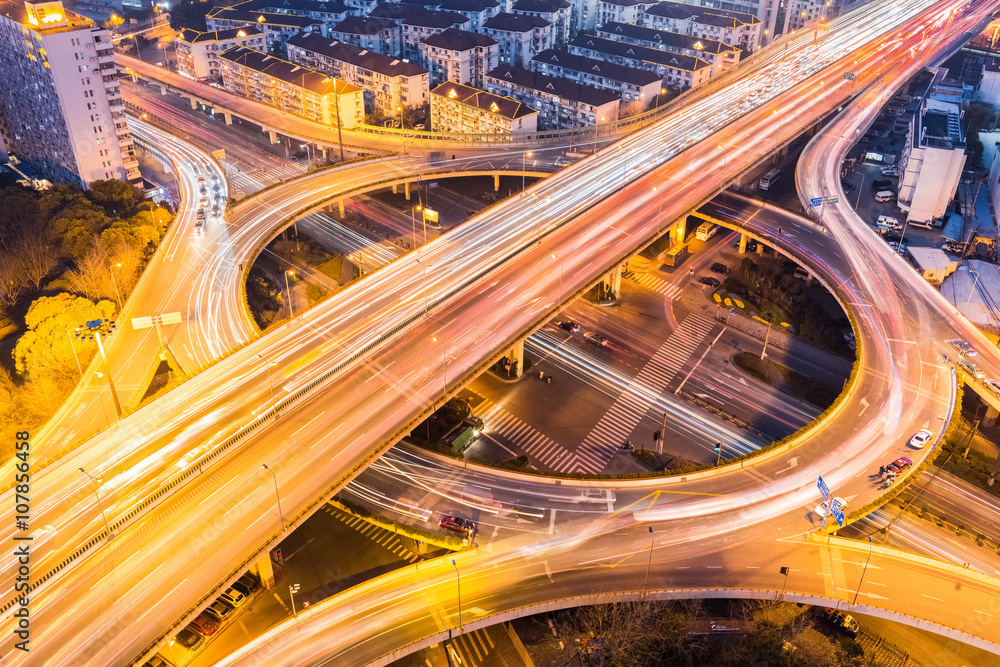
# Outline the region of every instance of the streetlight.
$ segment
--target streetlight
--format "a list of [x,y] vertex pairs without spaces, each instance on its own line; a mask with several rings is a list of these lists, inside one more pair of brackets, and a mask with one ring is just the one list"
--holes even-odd
[[594,132],[594,141],[593,146],[592,153],[596,153],[597,149],[598,138],[599,124],[604,122],[605,119],[601,116],[596,123],[595,121]]
[[522,192],[525,188],[525,156],[530,157],[534,154],[530,150],[526,154],[522,152]]
[[74,330],[78,339],[83,340],[87,339],[92,335],[97,344],[99,352],[107,374],[109,386],[118,417],[122,417],[122,411],[113,380],[109,363],[106,356],[101,338],[101,329],[107,323],[110,328],[114,331],[115,323],[104,320],[95,320],[87,323],[87,329],[85,332],[82,327],[76,327]]
[[458,595],[458,627],[460,633],[463,627],[462,623],[461,600],[460,575],[456,562],[453,558],[451,562],[455,570],[456,576],[457,587]]
[[[111,275],[115,291],[118,300],[119,314],[123,308],[123,302],[119,291],[117,285],[116,280],[114,274],[114,266],[109,269],[110,276]],[[115,266],[119,268],[121,267],[121,263],[116,263]]]
[[70,334],[70,330],[68,328],[66,332],[68,337],[71,344],[71,349],[73,353],[74,358],[78,367],[78,370],[80,374],[81,380],[83,379],[82,367],[75,349],[75,345],[73,342],[73,338]]
[[284,272],[286,287],[286,292],[288,297],[288,301],[290,312],[290,319],[294,317],[294,310],[292,302],[288,280],[288,276],[290,275],[294,278],[295,274],[294,270],[288,270]]
[[94,491],[100,511],[108,533],[110,537],[112,532],[108,523],[98,491],[97,485],[101,480],[95,478],[82,467],[81,466],[78,470],[89,478],[94,486]]
[[[415,231],[415,211],[422,211],[422,205],[419,204],[414,207],[411,207],[411,228],[413,239],[413,244],[416,249],[418,247],[417,242]],[[426,222],[424,222],[424,243],[426,243]]]
[[270,395],[272,403],[272,408],[277,412],[271,377],[270,368],[276,365],[276,361],[269,361],[264,360],[262,352],[256,356],[263,361],[265,361],[266,365]]
[[971,286],[969,296],[962,313],[968,318],[967,312],[971,301],[972,296],[975,290],[980,276],[979,272],[966,266],[968,273],[974,273],[976,277],[972,287]]
[[858,597],[860,592],[860,588],[864,578],[870,559],[872,551],[872,540],[870,535],[866,537],[868,537],[869,549],[868,556],[866,559],[865,565],[858,585],[852,606],[856,605]]
[[667,92],[665,87],[661,87],[659,94],[657,97],[657,101],[654,110],[658,109],[659,104],[662,97]]
[[647,590],[648,578],[650,569],[654,543],[654,538],[652,526],[648,526],[648,530],[650,534],[650,543],[649,560],[648,558],[646,577],[645,575],[643,590],[643,597],[645,597]]
[[[447,388],[448,384],[447,379],[446,353],[444,345],[442,343],[442,361],[443,371],[444,389],[444,393],[447,394]],[[432,337],[432,342],[438,342],[438,339],[436,337]]]
[[277,504],[283,532],[286,530],[280,503],[280,495],[279,493],[276,475],[266,464],[262,464],[262,469],[266,470],[271,473],[274,483],[277,501]]
[[292,585],[289,585],[289,592],[291,604],[291,608],[293,613],[293,618],[297,617],[294,598],[294,594],[300,590],[300,584],[296,584]]

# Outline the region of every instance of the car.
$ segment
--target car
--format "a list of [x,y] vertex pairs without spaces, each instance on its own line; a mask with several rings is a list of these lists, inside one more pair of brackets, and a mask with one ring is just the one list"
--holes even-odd
[[827,619],[836,626],[851,636],[857,636],[860,631],[860,626],[857,620],[842,611],[831,608],[826,608],[823,613]]
[[426,128],[425,124],[421,123],[419,123],[414,125],[414,129],[418,131],[424,131]]
[[1000,397],[1000,381],[993,379],[987,379],[982,382],[992,392]]
[[205,179],[204,176],[199,176],[197,180],[197,181],[199,184],[203,184],[205,183]]
[[727,265],[717,262],[712,264],[710,268],[712,272],[724,275],[728,275],[730,271],[729,267]]
[[699,279],[699,283],[705,285],[715,288],[720,287],[721,283],[718,279],[711,277],[702,277]]
[[251,594],[257,591],[260,587],[260,581],[253,574],[246,572],[235,582],[242,584],[249,592]]
[[559,322],[558,325],[561,328],[571,333],[579,332],[580,328],[580,325],[574,321],[568,320],[567,321]]
[[204,229],[204,218],[198,218],[195,223],[195,232],[198,234],[202,233]]
[[442,515],[439,525],[441,528],[466,535],[474,534],[477,528],[476,523],[467,519],[453,515]]
[[887,466],[889,470],[895,473],[898,473],[911,467],[913,463],[911,459],[907,457],[900,457]]
[[977,356],[977,351],[966,341],[958,339],[952,339],[947,342],[958,350],[961,355],[967,357],[972,357]]
[[841,179],[841,184],[843,189],[845,193],[850,193],[856,189],[856,186],[845,181]]
[[220,598],[219,598],[204,611],[208,614],[216,618],[220,623],[231,617],[236,608]]
[[234,608],[238,608],[245,604],[248,600],[248,596],[244,594],[232,587],[228,587],[219,598]]
[[217,216],[220,212],[220,207],[218,203],[216,203],[215,205],[214,203],[212,210],[212,214]]
[[[825,516],[827,513],[827,502],[823,502],[815,507],[815,513],[821,517]],[[847,507],[847,501],[841,497],[834,497],[833,501],[842,512]]]
[[175,638],[178,644],[191,651],[197,651],[204,645],[205,637],[187,626],[178,633]]
[[616,498],[615,492],[611,490],[599,489],[584,489],[581,494],[572,500],[573,503],[590,502],[604,503],[607,502],[615,502]]
[[909,441],[909,446],[918,449],[923,448],[933,435],[932,431],[928,429],[920,429]]
[[606,337],[601,336],[595,332],[586,332],[583,337],[589,342],[602,347],[607,345],[609,341]]
[[205,610],[186,626],[206,637],[213,635],[219,629],[219,621],[212,615]]
[[207,194],[208,191],[207,186],[208,185],[202,184],[200,188],[200,193],[203,195]]

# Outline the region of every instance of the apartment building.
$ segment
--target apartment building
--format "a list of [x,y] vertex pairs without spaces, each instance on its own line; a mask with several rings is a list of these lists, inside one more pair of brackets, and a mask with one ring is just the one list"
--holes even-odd
[[221,55],[223,86],[235,94],[326,125],[336,125],[339,121],[344,128],[352,128],[364,118],[364,95],[362,89],[335,78],[262,52],[235,45]]
[[329,30],[328,36],[334,40],[339,41],[382,54],[392,56],[399,56],[402,52],[402,34],[400,26],[395,22],[389,19],[371,16],[353,16],[341,21]]
[[773,40],[780,32],[781,26],[776,25],[781,4],[780,0],[689,0],[690,4],[708,9],[754,15],[761,21],[762,29],[760,45],[765,46]]
[[784,22],[783,34],[803,28],[809,24],[824,21],[828,18],[832,5],[832,0],[789,0]]
[[268,50],[283,54],[285,42],[300,31],[311,31],[325,34],[327,27],[323,21],[309,17],[268,11],[257,11],[243,5],[252,4],[253,0],[228,7],[218,7],[206,15],[206,24],[210,32],[253,26],[265,35]]
[[446,82],[431,90],[431,129],[439,132],[485,134],[504,134],[536,131],[538,118],[537,111],[511,98],[495,95],[479,89],[452,82]]
[[598,0],[569,0],[571,5],[571,25],[570,32],[572,36],[583,30],[593,30],[598,24]]
[[419,106],[429,102],[429,75],[426,69],[399,59],[326,38],[312,33],[302,33],[289,40],[287,47],[289,61],[331,76],[363,89],[366,112],[377,112],[388,116],[398,115],[400,108]]
[[536,17],[548,21],[552,26],[552,34],[553,44],[555,48],[564,46],[569,42],[572,18],[572,6],[568,0],[516,0],[511,10],[513,14]]
[[551,76],[512,65],[501,65],[486,75],[486,92],[513,99],[538,111],[538,130],[567,129],[589,126],[618,119],[620,94],[611,90],[598,88],[564,78]]
[[598,37],[594,35],[581,34],[571,41],[568,49],[571,53],[626,66],[653,71],[663,77],[663,85],[678,88],[693,87],[711,78],[712,65],[701,58],[659,50]]
[[636,25],[612,22],[598,28],[594,33],[600,37],[673,53],[677,53],[702,59],[710,63],[712,67],[711,75],[716,75],[738,63],[741,53],[739,48],[711,39],[672,32]]
[[598,0],[597,4],[596,25],[602,25],[612,22],[635,24],[640,23],[640,17],[646,9],[655,4],[655,0]]
[[751,53],[761,47],[765,24],[753,14],[704,7],[667,0],[663,0],[645,10],[641,17],[640,23],[648,27],[715,40],[742,48]]
[[484,23],[484,32],[498,42],[500,63],[505,64],[527,66],[534,55],[546,49],[554,47],[552,24],[544,19],[537,17],[501,12]]
[[499,65],[499,44],[489,36],[455,29],[449,29],[430,37],[421,44],[421,60],[424,67],[429,71],[432,85],[453,81],[464,85],[481,88],[484,84],[486,73]]
[[8,153],[29,168],[33,178],[77,184],[87,188],[94,180],[117,179],[142,182],[115,69],[115,55],[110,32],[97,26],[89,19],[68,11],[58,0],[48,2],[0,3],[0,73],[4,82],[0,89],[0,135]]
[[565,78],[594,87],[618,92],[623,105],[637,101],[647,107],[662,90],[662,77],[653,71],[634,68],[573,54],[564,49],[544,51],[536,55],[531,62],[531,69],[539,73]]
[[501,3],[497,0],[442,0],[437,6],[438,10],[457,12],[462,14],[468,18],[470,22],[466,29],[473,32],[480,32],[486,20],[494,16],[501,11]]
[[431,11],[417,8],[421,10],[406,18],[402,23],[403,57],[410,62],[419,62],[420,56],[420,45],[429,37],[440,33],[448,29],[455,29],[466,30],[471,22],[465,15],[457,12],[443,11]]
[[262,51],[267,50],[266,36],[255,27],[249,26],[209,32],[201,32],[191,29],[183,29],[174,41],[178,68],[181,73],[198,80],[217,80],[222,76],[218,56],[232,46],[241,46]]

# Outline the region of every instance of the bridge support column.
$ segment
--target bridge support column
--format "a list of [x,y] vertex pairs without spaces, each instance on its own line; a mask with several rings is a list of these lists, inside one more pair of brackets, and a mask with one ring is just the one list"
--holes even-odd
[[604,292],[604,298],[610,300],[616,300],[620,295],[622,272],[628,262],[624,264],[616,265],[606,274],[602,283],[602,288]]
[[166,95],[168,91],[168,87],[165,85],[161,85],[159,86],[160,90],[160,94],[162,95]]
[[345,216],[345,208],[344,201],[345,200],[342,199],[338,200],[339,214],[339,215],[342,220]]
[[758,241],[757,245],[757,249],[756,251],[758,255],[762,255],[764,250],[764,245],[763,243]]
[[262,585],[267,589],[272,589],[275,584],[275,578],[273,569],[273,565],[269,551],[267,551],[256,561],[255,566],[258,575]]
[[741,233],[740,237],[738,250],[739,254],[746,254],[747,238],[746,234]]
[[224,111],[220,113],[222,113],[225,123],[227,126],[232,125],[233,120],[232,119],[232,114]]
[[393,184],[391,187],[392,194],[394,194],[394,195],[398,193],[398,189],[397,184]]
[[671,239],[672,243],[679,243],[683,242],[686,236],[686,230],[687,218],[685,217],[677,222],[677,223],[673,228],[671,232],[673,235]]
[[272,130],[267,130],[269,138],[270,144],[274,144],[278,143],[278,135],[276,131]]
[[499,192],[500,188],[500,177],[499,173],[495,173],[497,174],[494,174],[494,190],[495,192]]
[[513,362],[511,375],[514,377],[520,377],[523,375],[524,367],[524,344],[523,340],[517,343],[504,354],[505,358],[509,359]]
[[190,107],[193,111],[198,109],[198,101],[195,97],[190,97],[189,99],[190,103]]
[[320,149],[322,153],[323,162],[325,165],[328,161],[328,148],[324,147],[320,148]]
[[995,426],[998,416],[1000,416],[1000,411],[988,405],[987,408],[984,419],[982,421],[982,426],[987,427],[991,427]]
[[411,197],[410,182],[405,182],[404,185],[404,189],[405,197],[406,201],[410,201]]

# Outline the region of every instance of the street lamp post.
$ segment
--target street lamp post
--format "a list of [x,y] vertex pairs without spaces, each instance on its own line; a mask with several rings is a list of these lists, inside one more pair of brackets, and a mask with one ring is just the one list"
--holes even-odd
[[862,583],[865,576],[870,559],[872,551],[872,542],[870,534],[868,537],[869,551],[858,586],[852,605],[856,605]]
[[288,301],[290,312],[290,319],[294,317],[294,309],[288,281],[288,275],[295,276],[294,270],[288,270],[284,272],[286,287],[286,292],[288,297]]
[[526,154],[522,152],[522,192],[525,188],[526,181],[525,176],[525,156],[530,157],[534,154],[530,150]]
[[96,479],[81,466],[78,470],[89,478],[94,487],[95,498],[96,498],[99,508],[109,536],[113,533],[112,532],[108,523],[98,491],[97,484],[100,480]]
[[424,312],[425,316],[429,313],[428,301],[427,276],[427,268],[433,268],[433,264],[423,264],[418,258],[417,262],[421,265],[423,277]]
[[458,596],[458,627],[460,633],[463,627],[462,621],[461,602],[460,574],[456,562],[453,558],[451,562],[455,570]]
[[[448,384],[447,377],[446,352],[444,345],[442,343],[442,355],[443,377],[443,383],[444,393],[447,394],[447,388]],[[438,338],[433,337],[431,341],[438,342]]]
[[293,611],[293,618],[297,618],[296,608],[295,607],[294,594],[300,590],[300,584],[297,583],[293,585],[289,585],[289,591],[292,613]]
[[285,532],[286,529],[280,502],[280,496],[277,481],[276,474],[266,464],[262,464],[262,469],[266,470],[271,473],[273,478],[277,501],[277,506],[279,511],[279,515],[282,527],[282,531]]
[[272,402],[272,406],[276,411],[276,406],[271,377],[270,368],[276,365],[277,361],[268,361],[264,360],[263,354],[261,352],[256,356],[263,361],[265,361],[268,379],[271,400]]
[[771,329],[772,323],[768,323],[768,327],[765,338],[764,344],[762,350],[761,356],[761,360],[764,360],[767,356],[766,350],[769,339],[769,334]]
[[650,534],[650,547],[646,575],[644,580],[643,593],[644,598],[647,592],[648,578],[651,566],[652,552],[653,554],[654,538],[652,526],[648,526],[648,530]]
[[83,379],[82,367],[75,349],[75,345],[73,342],[73,338],[70,334],[70,330],[67,330],[67,335],[71,344],[71,349],[73,353],[74,358],[80,374],[81,380]]
[[[111,267],[109,270],[117,298],[118,299],[119,313],[121,313],[123,306],[123,302],[117,284],[114,273],[114,267]],[[116,266],[120,268],[122,263],[116,263],[115,267]]]
[[[107,373],[108,381],[114,404],[119,418],[122,416],[122,411],[113,380],[109,363],[106,356],[101,338],[101,331],[96,327],[89,330],[94,336],[105,369]],[[77,327],[75,331],[78,338],[82,339],[85,335],[82,331],[82,327]]]
[[[413,242],[414,248],[418,248],[417,240],[415,232],[415,211],[423,211],[422,206],[419,204],[414,207],[411,207],[411,229],[413,238]],[[424,223],[424,241],[426,244],[426,223]]]
[[965,305],[963,312],[968,319],[967,311],[970,304],[972,296],[976,288],[980,276],[979,272],[971,268],[967,268],[968,273],[974,273],[976,277],[972,287],[970,288],[970,292]]
[[626,182],[627,172],[627,159],[629,148],[626,148],[624,144],[620,146],[624,151],[623,173],[622,180],[622,191],[624,191],[625,186]]

